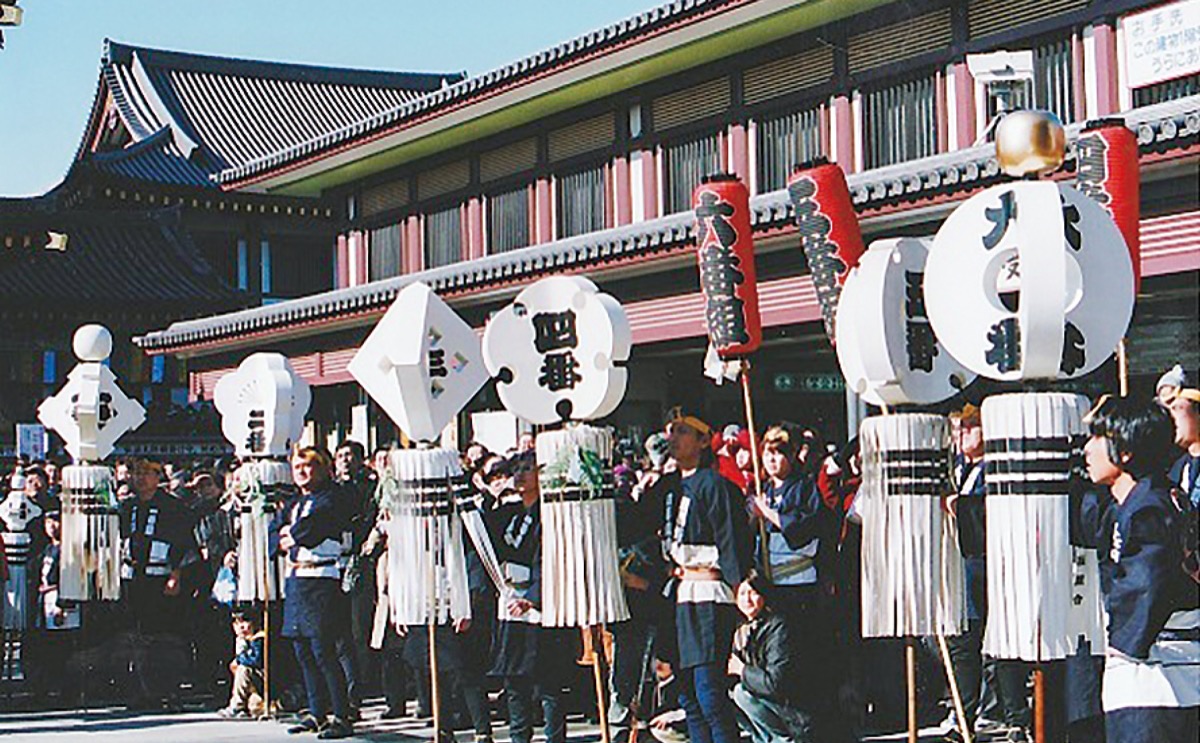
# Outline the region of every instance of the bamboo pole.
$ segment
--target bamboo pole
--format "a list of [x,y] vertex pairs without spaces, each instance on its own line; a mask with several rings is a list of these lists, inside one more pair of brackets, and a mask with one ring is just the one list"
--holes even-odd
[[437,585],[436,574],[436,565],[438,552],[437,537],[437,509],[433,508],[430,536],[430,555],[428,575],[428,584],[430,604],[427,620],[429,652],[431,708],[433,716],[434,742],[441,741],[443,732],[438,667],[436,649],[436,624],[437,602],[436,589]]
[[1034,737],[1035,743],[1046,743],[1045,714],[1045,687],[1044,668],[1039,662],[1033,669],[1034,693]]
[[[752,462],[756,492],[756,497],[764,497],[757,430],[753,408],[750,383],[750,365],[748,359],[742,359],[742,368],[740,374],[743,393],[743,400],[750,440]],[[760,514],[758,521],[758,529],[763,557],[762,566],[768,582],[774,582],[770,562],[768,535],[765,520]]]
[[269,520],[263,531],[264,543],[263,556],[263,613],[264,647],[263,667],[264,681],[264,707],[263,720],[272,718],[271,707],[270,680],[270,647],[271,643],[270,622],[270,580],[274,558],[270,550],[270,527]]
[[974,721],[968,720],[960,691],[951,661],[948,646],[944,635],[939,631],[936,636],[942,658],[944,664],[957,718],[964,743],[972,743],[973,739],[972,730]]
[[1116,350],[1118,369],[1118,376],[1120,397],[1127,397],[1129,393],[1129,381],[1128,360],[1126,340],[1123,337],[1119,342]]
[[593,661],[593,672],[597,701],[597,709],[600,727],[601,743],[611,743],[611,737],[608,719],[604,680],[606,664],[604,654],[603,627],[599,625],[594,625],[586,630],[591,633]]
[[917,710],[916,641],[913,636],[905,636],[905,658],[907,689],[907,737],[908,743],[918,743],[918,734],[919,730]]

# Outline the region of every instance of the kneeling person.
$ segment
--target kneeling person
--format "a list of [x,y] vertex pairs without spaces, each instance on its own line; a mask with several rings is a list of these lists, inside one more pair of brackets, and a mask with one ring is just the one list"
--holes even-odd
[[770,586],[763,576],[754,574],[739,585],[736,598],[738,608],[746,620],[735,636],[734,651],[729,664],[729,673],[740,678],[732,693],[739,712],[739,721],[755,743],[807,743],[814,740],[811,710],[806,708],[799,670],[794,663],[794,642],[786,615],[773,609],[768,600]]

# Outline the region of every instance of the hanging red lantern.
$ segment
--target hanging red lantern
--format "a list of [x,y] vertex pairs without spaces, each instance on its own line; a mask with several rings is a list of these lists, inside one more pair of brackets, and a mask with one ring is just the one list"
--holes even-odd
[[1140,187],[1138,146],[1134,133],[1128,129],[1120,119],[1111,118],[1089,122],[1079,137],[1076,145],[1077,159],[1076,188],[1099,203],[1111,216],[1125,240],[1133,267],[1135,290],[1140,287],[1141,268],[1140,261]]
[[798,166],[789,179],[787,189],[794,210],[802,247],[808,262],[827,333],[831,341],[836,343],[835,316],[842,283],[866,250],[844,173],[840,166],[819,158],[811,162]]
[[762,335],[758,301],[753,240],[750,221],[749,194],[745,185],[733,175],[718,174],[704,178],[693,194],[701,288],[705,299],[705,317],[710,341],[722,359],[742,357],[754,352],[761,345]]

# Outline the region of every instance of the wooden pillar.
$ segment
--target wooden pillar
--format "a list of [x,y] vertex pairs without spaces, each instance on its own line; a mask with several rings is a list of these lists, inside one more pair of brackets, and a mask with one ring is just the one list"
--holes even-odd
[[342,234],[337,237],[334,260],[334,266],[335,288],[341,289],[349,286],[349,256],[347,235]]
[[655,149],[646,149],[641,151],[642,181],[643,214],[646,221],[658,217],[658,192],[657,159]]
[[421,271],[424,267],[421,223],[419,215],[412,215],[405,220],[404,227],[405,232],[403,246],[402,267],[404,273],[413,273]]
[[730,158],[728,168],[741,179],[743,183],[750,184],[750,163],[748,143],[748,135],[746,125],[739,123],[735,123],[730,126],[728,136]]
[[537,179],[535,186],[535,212],[536,216],[534,242],[540,244],[553,240],[553,223],[551,183],[548,176]]
[[473,197],[467,202],[466,209],[467,238],[465,259],[472,260],[483,257],[486,253],[486,247],[484,242],[483,206],[480,197]]
[[1101,22],[1093,26],[1097,93],[1096,108],[1097,116],[1106,116],[1117,112],[1120,108],[1118,88],[1118,67],[1115,29],[1109,23]]
[[834,97],[831,103],[832,160],[837,163],[848,173],[855,172],[854,145],[854,132],[853,109],[849,98],[843,94]]
[[975,82],[965,61],[955,63],[954,72],[956,139],[953,146],[957,149],[969,148],[974,142],[976,129],[975,92]]
[[613,165],[615,200],[615,214],[617,227],[632,224],[632,200],[629,161],[627,156],[621,155],[614,159]]

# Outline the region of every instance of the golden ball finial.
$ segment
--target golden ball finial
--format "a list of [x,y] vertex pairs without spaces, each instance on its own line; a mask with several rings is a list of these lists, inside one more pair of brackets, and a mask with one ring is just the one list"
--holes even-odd
[[1030,174],[1043,175],[1058,169],[1062,164],[1065,156],[1066,138],[1064,127],[1056,115],[1046,111],[1020,110],[1007,115],[998,123],[995,139],[997,158],[1001,169],[1008,175],[1022,177]]

